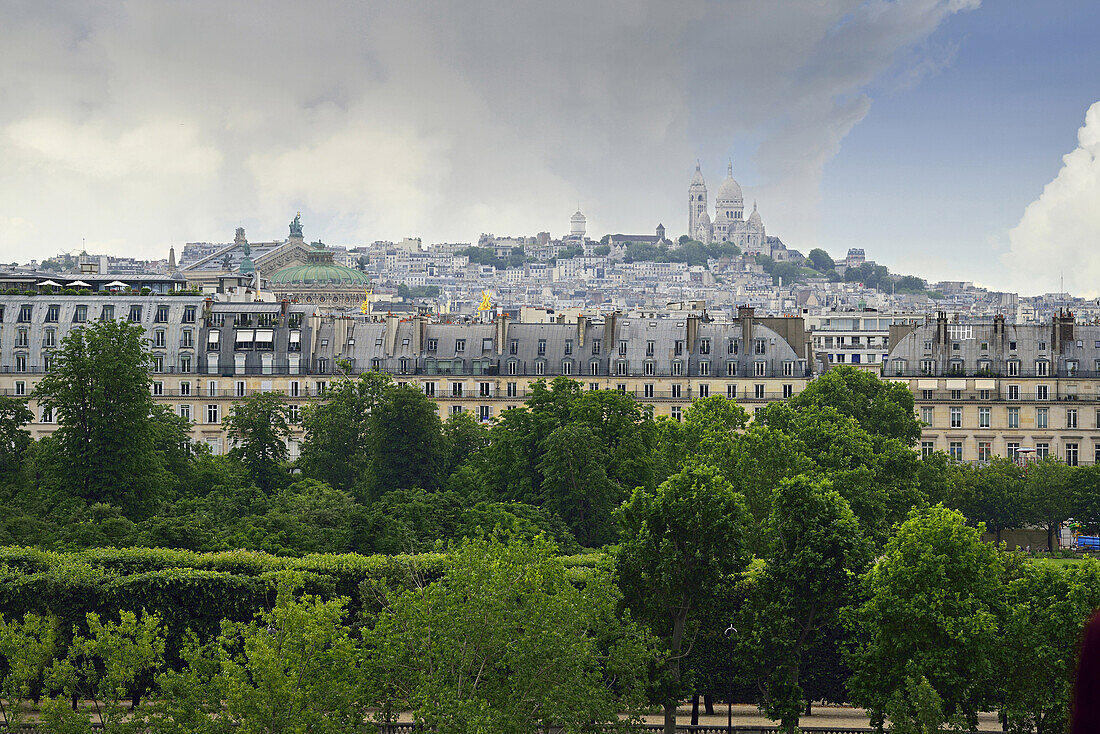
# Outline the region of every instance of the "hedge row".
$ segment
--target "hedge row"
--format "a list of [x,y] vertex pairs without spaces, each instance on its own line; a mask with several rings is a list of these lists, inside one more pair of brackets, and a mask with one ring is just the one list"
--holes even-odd
[[[188,629],[204,637],[216,633],[222,620],[249,621],[258,610],[272,607],[279,573],[292,570],[301,574],[307,592],[326,597],[347,596],[354,619],[362,609],[364,584],[383,582],[402,585],[414,575],[426,584],[442,575],[446,556],[442,553],[394,556],[346,554],[312,555],[298,558],[282,557],[245,550],[214,553],[138,548],[99,548],[64,554],[31,547],[0,547],[0,613],[7,619],[18,618],[29,612],[58,616],[62,629],[83,628],[88,611],[111,619],[120,610],[146,611],[160,615],[168,630],[169,656],[173,655]],[[567,557],[564,561],[579,581],[597,568],[609,568],[610,558],[602,553]]]

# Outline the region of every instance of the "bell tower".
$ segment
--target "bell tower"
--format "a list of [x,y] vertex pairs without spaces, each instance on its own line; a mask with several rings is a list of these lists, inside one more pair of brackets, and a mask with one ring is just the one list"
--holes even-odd
[[707,209],[707,190],[698,160],[695,172],[689,188],[689,210],[688,229],[687,233],[689,237],[695,238],[697,234],[697,229]]

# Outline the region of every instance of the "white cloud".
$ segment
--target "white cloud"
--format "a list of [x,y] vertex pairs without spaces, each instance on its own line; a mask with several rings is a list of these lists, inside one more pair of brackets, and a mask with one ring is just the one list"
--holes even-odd
[[184,122],[164,121],[145,123],[122,129],[111,129],[103,122],[81,125],[58,119],[37,118],[20,120],[7,126],[5,131],[10,145],[16,150],[67,173],[74,173],[101,180],[137,175],[146,175],[167,178],[183,176],[213,176],[217,171],[221,157],[217,150],[196,140],[194,131],[186,128]]
[[239,224],[256,240],[284,236],[286,221],[301,208],[308,236],[347,244],[419,234],[429,241],[474,239],[482,231],[510,234],[563,231],[578,200],[588,215],[589,232],[651,231],[659,220],[674,234],[685,226],[685,186],[698,156],[715,188],[730,152],[748,196],[758,197],[769,231],[804,250],[814,245],[821,171],[872,105],[868,87],[883,76],[928,63],[922,44],[949,15],[977,6],[977,0],[824,0],[792,6],[763,0],[727,3],[563,0],[553,3],[438,2],[414,3],[318,2],[305,14],[300,3],[130,0],[105,6],[26,3],[6,11],[0,41],[5,98],[19,101],[0,108],[0,221],[21,217],[29,225],[0,234],[0,259],[47,255],[80,243],[154,257],[187,240],[227,240]]
[[1100,295],[1100,205],[1100,115],[1100,102],[1095,102],[1087,111],[1084,126],[1078,130],[1078,147],[1063,157],[1063,166],[1054,180],[1047,184],[1039,198],[1027,206],[1020,221],[1009,233],[1009,249],[1002,259],[1012,278],[1014,287],[1027,294],[1056,292],[1063,277],[1066,290],[1089,297]]

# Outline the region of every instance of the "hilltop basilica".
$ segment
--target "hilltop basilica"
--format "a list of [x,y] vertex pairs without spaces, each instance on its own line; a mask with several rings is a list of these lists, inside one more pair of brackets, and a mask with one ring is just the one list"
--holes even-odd
[[708,191],[698,164],[689,188],[689,210],[688,233],[692,238],[705,243],[720,242],[732,242],[747,254],[768,253],[774,246],[766,236],[763,223],[754,203],[753,210],[746,220],[743,216],[744,205],[741,187],[732,177],[732,161],[727,168],[727,177],[719,187],[715,200],[715,213],[713,222],[708,212]]

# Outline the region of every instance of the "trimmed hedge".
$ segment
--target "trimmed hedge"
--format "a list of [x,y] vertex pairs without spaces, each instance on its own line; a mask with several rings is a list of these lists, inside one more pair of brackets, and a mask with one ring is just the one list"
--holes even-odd
[[[30,547],[0,546],[0,613],[7,619],[21,617],[28,612],[58,616],[64,635],[74,627],[83,629],[88,611],[113,619],[119,610],[146,611],[158,614],[167,627],[169,658],[173,660],[188,629],[205,638],[217,633],[222,620],[249,621],[257,611],[273,606],[279,573],[293,570],[301,575],[306,592],[326,598],[346,596],[354,619],[364,610],[361,590],[371,583],[406,584],[414,569],[419,580],[427,584],[443,575],[445,553],[394,556],[346,554],[318,554],[295,558],[243,550],[214,553],[142,548],[95,548],[70,553],[52,552]],[[578,584],[594,573],[611,570],[611,557],[598,552],[563,558]]]

